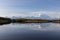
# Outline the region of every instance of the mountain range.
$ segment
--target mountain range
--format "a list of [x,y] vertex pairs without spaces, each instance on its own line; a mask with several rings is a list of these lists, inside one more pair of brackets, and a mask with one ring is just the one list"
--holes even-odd
[[54,19],[55,20],[60,18],[52,18],[49,16],[45,14],[41,14],[41,15],[37,17],[33,16],[28,16],[24,17],[18,16],[19,17],[14,16],[10,18],[15,19],[20,18],[31,19],[41,19],[45,20],[43,19],[49,20],[53,20]]

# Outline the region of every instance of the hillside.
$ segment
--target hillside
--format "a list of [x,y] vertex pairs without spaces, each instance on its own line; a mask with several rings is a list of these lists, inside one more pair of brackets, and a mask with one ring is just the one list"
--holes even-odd
[[0,24],[9,23],[11,22],[11,19],[10,18],[0,17]]

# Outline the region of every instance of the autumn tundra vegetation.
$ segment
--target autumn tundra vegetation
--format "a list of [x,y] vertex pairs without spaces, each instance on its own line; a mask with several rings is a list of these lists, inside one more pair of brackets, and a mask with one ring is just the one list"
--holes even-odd
[[2,17],[0,17],[0,24],[12,23],[46,23],[51,22],[56,23],[60,23],[60,20],[48,20],[36,19],[27,19],[21,18],[17,19],[13,19]]

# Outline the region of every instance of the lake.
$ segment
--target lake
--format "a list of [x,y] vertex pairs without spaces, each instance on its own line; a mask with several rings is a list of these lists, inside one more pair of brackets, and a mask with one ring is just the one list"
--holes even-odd
[[10,23],[12,24],[0,25],[0,40],[60,40],[60,24],[58,23]]

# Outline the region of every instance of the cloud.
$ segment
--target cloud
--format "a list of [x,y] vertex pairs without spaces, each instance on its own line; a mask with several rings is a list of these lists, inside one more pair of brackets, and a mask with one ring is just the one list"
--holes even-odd
[[14,16],[20,16],[24,17],[27,16],[28,12],[27,11],[29,10],[23,9],[14,9],[16,10],[12,9],[0,9],[0,16],[11,16],[9,17]]
[[24,17],[29,16],[39,17],[40,15],[45,14],[51,17],[56,18],[60,18],[60,12],[56,11],[33,11],[26,9],[14,9],[16,10],[12,9],[0,9],[0,16],[20,16]]
[[[46,24],[42,23],[44,24],[40,25],[42,24],[37,24],[36,26],[36,24],[32,26],[34,27],[30,29],[35,30],[46,31],[55,31],[60,30],[60,24],[48,24],[50,25]],[[44,26],[45,27],[41,26],[44,25],[48,25],[46,27]]]
[[60,12],[56,11],[36,11],[31,13],[34,15],[34,14],[38,16],[38,15],[45,14],[50,16],[51,17],[60,18]]
[[27,16],[28,12],[31,12],[27,9],[21,8],[20,6],[30,3],[29,1],[21,0],[0,0],[0,16]]
[[29,5],[29,4],[34,2],[34,0],[0,0],[0,5],[11,6],[20,6],[25,5]]
[[[37,9],[33,9],[34,7],[33,5],[35,3],[35,7],[37,5],[38,2],[40,3],[41,2],[42,2],[42,0],[40,0],[40,2],[39,2],[39,0],[38,1],[37,0],[0,0],[0,16],[23,16],[24,17],[24,16],[35,16],[36,17],[42,14],[46,14],[49,15],[50,17],[57,17],[60,18],[60,12],[57,11],[52,11],[50,10],[50,11],[46,11],[46,10],[45,11],[42,11]],[[27,7],[28,5],[32,5],[33,7]],[[40,6],[43,6],[41,5],[39,6],[40,9]],[[35,10],[38,10],[38,11],[35,11]],[[37,3],[36,2],[37,2]],[[46,6],[46,5],[45,6]],[[47,9],[47,8],[46,8]],[[32,9],[32,10],[31,9]],[[59,9],[60,10],[60,9]],[[33,11],[32,11],[33,10]]]

